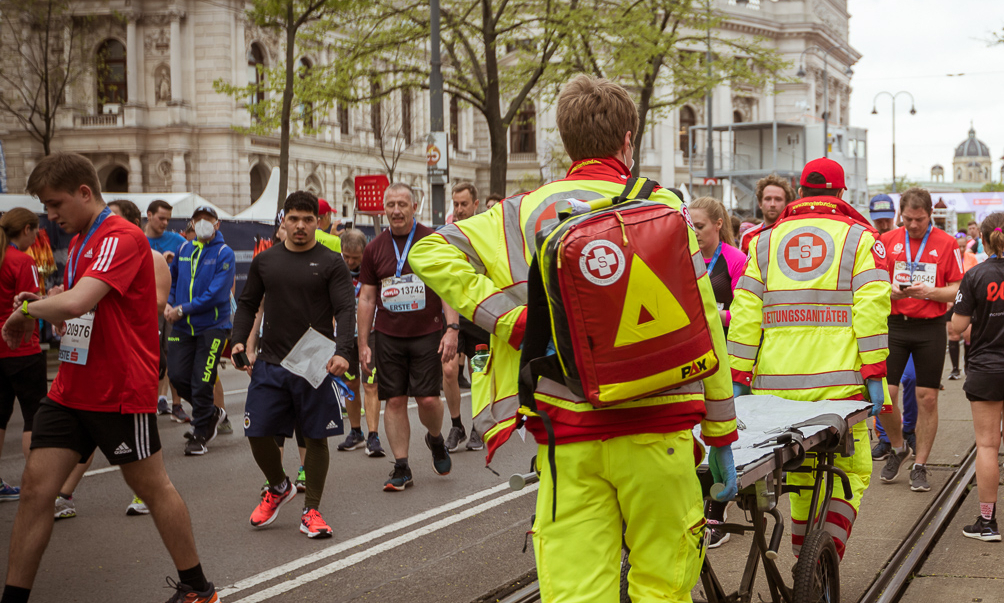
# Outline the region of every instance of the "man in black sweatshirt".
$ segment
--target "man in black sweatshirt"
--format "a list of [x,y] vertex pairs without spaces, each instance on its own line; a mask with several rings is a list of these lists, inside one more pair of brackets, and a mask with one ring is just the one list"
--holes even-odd
[[[265,301],[260,353],[247,369],[252,376],[246,399],[244,426],[255,460],[270,485],[250,519],[252,525],[262,527],[274,521],[280,507],[295,496],[296,490],[283,470],[281,450],[275,444],[274,436],[292,437],[295,424],[305,438],[306,499],[299,530],[312,538],[328,538],[333,534],[318,510],[329,463],[327,437],[343,434],[340,395],[332,376],[341,376],[348,368],[354,346],[355,316],[354,292],[349,271],[340,255],[316,243],[315,234],[319,203],[312,193],[299,191],[289,195],[284,204],[286,238],[283,244],[274,246],[254,258],[235,314],[232,351],[234,357],[243,352],[263,297]],[[327,362],[327,375],[316,390],[307,379],[281,366],[282,361],[310,328],[336,343],[337,352]],[[337,339],[333,329],[333,318],[337,325]]]

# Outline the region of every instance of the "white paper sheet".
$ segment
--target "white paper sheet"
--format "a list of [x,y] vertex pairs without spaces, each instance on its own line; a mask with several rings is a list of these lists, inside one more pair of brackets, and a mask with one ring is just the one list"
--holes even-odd
[[293,373],[304,378],[316,389],[322,384],[327,374],[327,363],[335,353],[336,343],[310,327],[281,362],[281,366]]

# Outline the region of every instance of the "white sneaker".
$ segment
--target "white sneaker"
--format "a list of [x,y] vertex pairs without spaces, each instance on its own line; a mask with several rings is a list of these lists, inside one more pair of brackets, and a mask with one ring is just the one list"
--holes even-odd
[[132,503],[127,508],[127,516],[148,515],[150,512],[145,503],[138,497],[134,496]]
[[71,518],[76,516],[75,505],[72,499],[68,499],[61,496],[58,496],[55,502],[55,507],[54,516],[55,520]]

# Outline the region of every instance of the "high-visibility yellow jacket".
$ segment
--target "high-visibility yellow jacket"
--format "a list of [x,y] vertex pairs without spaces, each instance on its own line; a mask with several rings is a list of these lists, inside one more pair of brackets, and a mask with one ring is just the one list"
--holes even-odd
[[890,313],[890,282],[885,266],[885,250],[866,221],[855,210],[835,197],[810,197],[788,206],[777,225],[752,240],[745,273],[734,292],[728,345],[734,381],[750,385],[755,394],[772,394],[793,400],[863,399],[865,378],[885,378],[885,360],[888,355],[887,320]]
[[[412,270],[450,306],[491,334],[491,356],[486,372],[475,374],[472,389],[474,424],[488,444],[489,459],[517,426],[519,353],[525,321],[526,283],[536,232],[556,218],[554,204],[563,199],[590,200],[620,195],[630,174],[622,163],[612,158],[582,160],[574,163],[565,179],[547,184],[531,193],[506,199],[488,211],[447,227],[415,243],[408,257]],[[606,438],[620,435],[689,429],[701,421],[703,438],[710,445],[724,445],[736,439],[736,423],[724,336],[709,279],[704,275],[698,280],[720,369],[702,382],[674,390],[675,394],[639,400],[600,410],[573,394],[562,385],[541,379],[536,404],[551,417],[557,443]],[[679,209],[682,203],[666,189],[658,189],[650,198]],[[539,419],[531,416],[526,425],[541,444],[547,441]],[[691,254],[700,254],[695,235],[690,234]]]

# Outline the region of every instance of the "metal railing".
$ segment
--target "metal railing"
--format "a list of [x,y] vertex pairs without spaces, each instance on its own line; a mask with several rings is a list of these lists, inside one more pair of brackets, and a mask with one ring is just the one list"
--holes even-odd
[[74,116],[74,123],[75,127],[87,128],[110,127],[118,127],[123,125],[122,114],[99,114],[97,115],[80,115]]
[[537,164],[537,152],[532,152],[530,153],[509,153],[508,158],[509,163],[530,163]]

